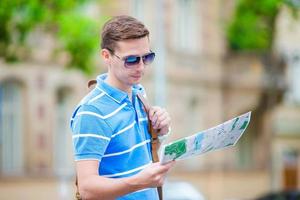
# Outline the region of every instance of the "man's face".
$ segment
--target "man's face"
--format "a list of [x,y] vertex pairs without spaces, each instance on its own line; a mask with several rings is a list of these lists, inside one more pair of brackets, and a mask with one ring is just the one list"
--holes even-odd
[[109,70],[108,72],[110,77],[114,82],[115,86],[121,89],[125,89],[126,90],[132,86],[132,85],[140,83],[141,79],[144,74],[145,66],[141,58],[140,62],[131,66],[125,66],[125,62],[122,58],[130,56],[142,56],[151,52],[150,50],[149,41],[148,37],[144,37],[139,39],[133,39],[122,41],[117,42],[117,47],[114,51],[114,53],[110,55]]

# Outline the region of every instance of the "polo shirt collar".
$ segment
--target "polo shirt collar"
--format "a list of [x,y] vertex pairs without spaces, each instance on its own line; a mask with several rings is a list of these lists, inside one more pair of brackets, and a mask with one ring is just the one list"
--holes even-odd
[[119,103],[120,103],[128,96],[127,93],[119,89],[112,86],[105,82],[105,80],[107,77],[107,73],[103,74],[102,74],[97,77],[97,88],[103,91],[104,92],[115,101]]
[[[105,80],[107,77],[107,73],[103,74],[102,74],[98,76],[97,77],[97,88],[104,92],[115,101],[119,103],[121,103],[127,96],[128,98],[128,94],[125,92],[106,83]],[[142,88],[139,84],[133,86],[132,89],[133,94],[134,94],[138,91],[143,89]]]

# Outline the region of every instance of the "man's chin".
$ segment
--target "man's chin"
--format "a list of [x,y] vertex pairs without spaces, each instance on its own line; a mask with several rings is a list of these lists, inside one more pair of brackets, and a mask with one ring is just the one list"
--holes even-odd
[[133,80],[132,85],[135,85],[140,84],[140,80],[138,81],[134,81]]

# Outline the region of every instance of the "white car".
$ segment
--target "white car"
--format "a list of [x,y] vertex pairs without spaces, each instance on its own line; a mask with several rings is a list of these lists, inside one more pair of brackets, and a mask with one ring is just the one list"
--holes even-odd
[[166,181],[164,185],[163,186],[163,192],[164,200],[205,200],[204,196],[192,185],[189,183],[182,181]]

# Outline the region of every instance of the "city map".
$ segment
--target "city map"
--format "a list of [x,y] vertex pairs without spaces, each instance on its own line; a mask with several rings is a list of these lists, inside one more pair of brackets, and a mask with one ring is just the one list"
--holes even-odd
[[173,160],[179,160],[188,158],[197,155],[235,145],[247,127],[250,121],[251,113],[252,112],[248,112],[225,122],[209,129],[202,131],[190,136],[183,138],[162,146],[160,154],[160,163],[166,163]]

